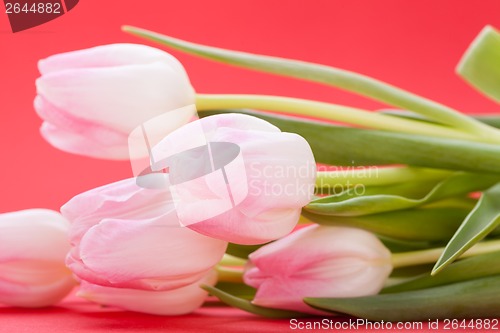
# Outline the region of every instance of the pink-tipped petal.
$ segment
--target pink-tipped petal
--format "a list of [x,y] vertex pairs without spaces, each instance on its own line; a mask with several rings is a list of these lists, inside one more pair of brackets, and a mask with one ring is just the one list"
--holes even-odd
[[111,217],[117,219],[128,219],[133,220],[137,218],[148,219],[171,211],[173,203],[171,195],[167,189],[146,189],[137,185],[135,177],[98,187],[80,194],[74,197],[61,207],[62,215],[72,222],[69,234],[72,244],[78,243],[86,232],[93,226],[98,224],[104,219]]
[[151,291],[105,287],[91,284],[85,281],[82,282],[78,296],[100,304],[118,307],[127,310],[158,315],[180,315],[192,312],[201,306],[205,300],[208,293],[199,287],[203,284],[213,286],[216,282],[216,274],[213,272],[209,272],[201,279],[189,285],[174,290],[164,291]]
[[115,67],[72,69],[46,74],[36,80],[37,92],[58,108],[64,110],[74,116],[98,123],[124,133],[130,133],[133,129],[149,119],[161,114],[194,103],[194,92],[188,81],[184,80],[170,65],[159,62],[149,64]]
[[362,230],[347,228],[312,225],[297,231],[288,236],[268,245],[263,246],[249,256],[250,261],[246,268],[244,279],[246,283],[259,289],[252,303],[262,306],[294,310],[314,314],[319,313],[305,304],[302,300],[306,297],[354,297],[372,295],[378,293],[383,286],[392,269],[390,253],[374,235]]
[[69,222],[58,213],[47,209],[31,209],[22,211],[9,213],[0,214],[0,262],[4,261],[30,259],[34,260],[63,262],[66,255],[70,247],[67,238],[67,233],[69,229]]
[[[304,139],[296,134],[280,132],[278,128],[258,118],[240,114],[221,114],[200,119],[174,131],[152,149],[153,160],[165,161],[163,167],[168,166],[173,184],[171,190],[176,194],[175,199],[179,218],[182,224],[205,235],[240,244],[261,244],[284,236],[292,230],[298,221],[301,208],[309,203],[313,195],[316,172],[315,160],[310,147]],[[207,154],[200,147],[204,146],[209,147]]]
[[67,259],[67,265],[79,279],[104,286],[150,290],[169,290],[181,287],[198,280],[221,259],[227,246],[226,242],[208,237],[181,226],[177,216],[171,194],[167,188],[149,189],[138,186],[135,179],[128,179],[91,190],[75,197],[62,207],[61,211],[71,222],[70,238],[73,248]]
[[[82,135],[66,129],[57,127],[45,121],[40,128],[40,132],[42,136],[48,143],[62,151],[79,155],[97,158],[115,160],[123,160],[127,159],[129,155],[127,146],[120,144],[112,145],[110,143],[116,140],[118,135],[112,132],[103,132],[99,133],[99,141],[94,140],[94,138]],[[100,142],[107,142],[103,146]],[[109,141],[105,139],[109,136]],[[122,141],[126,142],[126,138]]]
[[171,55],[156,48],[140,44],[130,44],[125,43],[121,44],[113,44],[100,46],[53,55],[38,62],[38,67],[41,74],[44,75],[52,72],[56,72],[70,69],[83,68],[113,67],[137,64],[147,64],[157,62],[161,62],[168,63],[176,69],[179,73],[183,73],[187,76],[184,69],[178,60]]
[[[30,308],[37,308],[50,306],[58,303],[66,296],[67,296],[76,285],[76,282],[69,272],[65,272],[65,274],[63,275],[52,276],[51,280],[44,283],[22,284],[12,280],[4,279],[0,276],[0,303],[5,304],[10,306]],[[36,274],[39,273],[35,271],[30,274]]]
[[101,278],[108,280],[111,285],[121,286],[125,284],[129,287],[144,289],[165,290],[174,289],[193,282],[197,280],[219,262],[226,248],[226,242],[204,236],[189,229],[180,227],[174,212],[154,219],[141,221],[113,220],[105,220],[88,231],[80,243],[80,255],[85,266]]
[[23,211],[0,214],[0,302],[11,306],[30,307],[40,307],[52,305],[60,301],[74,287],[75,283],[70,271],[64,265],[65,257],[70,248],[67,238],[69,223],[59,213],[44,209],[32,209]]
[[[36,80],[37,94],[35,101],[35,108],[40,117],[45,120],[41,130],[42,136],[54,146],[64,151],[96,158],[125,160],[129,158],[129,135],[149,121],[168,121],[161,135],[165,135],[170,131],[188,122],[195,111],[182,109],[195,103],[195,92],[183,67],[174,57],[164,51],[143,45],[129,44],[114,44],[55,55],[39,61],[39,69],[42,76]],[[168,115],[168,119],[158,116]]]

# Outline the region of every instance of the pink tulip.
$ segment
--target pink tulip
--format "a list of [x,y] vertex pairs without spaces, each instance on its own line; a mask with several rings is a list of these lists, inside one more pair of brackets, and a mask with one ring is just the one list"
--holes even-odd
[[65,267],[64,259],[70,248],[67,238],[67,233],[69,226],[68,222],[57,212],[43,209],[32,209],[16,212],[0,214],[0,303],[22,307],[41,307],[53,305],[66,296],[76,284],[69,270]]
[[[39,61],[38,67],[42,76],[36,81],[37,95],[34,104],[37,113],[44,121],[41,130],[42,136],[51,144],[59,149],[76,154],[107,159],[129,159],[128,136],[134,129],[145,121],[179,108],[195,103],[195,93],[181,64],[171,55],[158,49],[139,44],[112,44],[88,49],[54,55]],[[188,122],[192,117],[196,109],[192,108],[169,118],[169,127],[176,128]]]
[[152,168],[168,167],[170,172],[171,190],[174,195],[177,212],[181,223],[196,231],[208,236],[239,244],[259,244],[280,238],[291,232],[297,223],[303,206],[310,202],[314,192],[316,166],[310,146],[302,137],[296,134],[281,132],[278,128],[263,120],[250,116],[239,114],[222,114],[204,118],[190,123],[174,131],[156,145],[152,151],[152,159],[158,162]]
[[180,315],[189,313],[195,310],[201,306],[207,297],[208,293],[199,287],[202,284],[214,286],[217,280],[215,272],[211,271],[205,275],[202,279],[193,283],[176,289],[164,291],[154,291],[105,287],[93,284],[83,281],[77,295],[88,300],[101,304],[118,307],[126,310],[158,315]]
[[262,247],[250,255],[244,276],[245,283],[258,289],[253,304],[273,308],[286,309],[315,314],[322,313],[310,307],[303,302],[304,297],[356,297],[377,294],[382,288],[392,269],[390,252],[374,235],[364,230],[349,228],[312,225],[295,232],[288,236],[268,245]]
[[88,191],[75,197],[61,208],[63,215],[71,222],[70,237],[72,249],[67,259],[67,265],[79,279],[106,287],[163,291],[176,289],[192,284],[206,276],[223,256],[227,243],[223,241],[210,238],[183,227],[179,223],[170,192],[165,189],[148,189],[137,186],[134,179],[128,179]]

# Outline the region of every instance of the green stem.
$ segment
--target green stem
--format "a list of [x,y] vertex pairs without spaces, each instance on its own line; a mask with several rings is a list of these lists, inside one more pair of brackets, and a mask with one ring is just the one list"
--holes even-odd
[[[392,254],[392,263],[394,268],[411,266],[435,263],[440,257],[445,248],[436,248],[434,249],[430,249],[417,251],[397,253]],[[465,258],[497,251],[500,251],[500,240],[493,240],[491,241],[485,241],[477,244],[464,253],[460,258]]]
[[479,136],[487,140],[494,138],[499,138],[499,132],[488,126],[468,117],[449,107],[417,95],[381,81],[361,74],[328,66],[300,61],[268,56],[258,55],[212,47],[185,41],[151,31],[131,26],[123,26],[122,30],[132,34],[176,49],[187,53],[227,64],[264,72],[302,79],[336,87],[378,100],[403,109],[419,113],[429,118]]
[[244,270],[241,268],[233,268],[225,267],[218,265],[217,264],[216,269],[218,276],[218,281],[221,282],[243,283],[244,283],[243,278]]
[[243,266],[245,265],[247,261],[241,258],[227,254],[224,254],[223,258],[222,259],[219,263],[219,265],[226,266]]
[[422,168],[406,167],[385,167],[370,166],[366,167],[349,167],[342,170],[326,171],[317,171],[316,188],[329,188],[337,186],[347,187],[361,184],[367,186],[382,186],[418,180],[419,181],[434,180],[445,178],[453,173],[450,171]]
[[198,94],[196,98],[196,104],[198,111],[220,109],[243,108],[251,108],[282,112],[286,114],[292,114],[300,116],[314,117],[332,121],[349,123],[361,126],[374,128],[391,131],[459,139],[490,142],[490,141],[449,127],[389,116],[382,114],[339,105],[288,97],[256,95],[215,95]]

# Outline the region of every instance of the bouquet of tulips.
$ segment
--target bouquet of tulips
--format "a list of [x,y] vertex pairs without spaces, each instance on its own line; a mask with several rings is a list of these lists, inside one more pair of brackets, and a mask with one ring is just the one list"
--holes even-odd
[[[42,119],[41,134],[52,146],[67,152],[95,158],[131,161],[133,177],[76,195],[57,212],[37,209],[0,215],[0,302],[15,306],[38,307],[56,303],[78,284],[78,295],[96,303],[157,315],[176,315],[195,311],[211,294],[224,303],[265,317],[282,318],[310,315],[348,315],[373,320],[398,321],[455,318],[491,318],[500,314],[500,125],[500,117],[470,117],[451,108],[364,75],[323,65],[221,49],[188,42],[126,25],[124,31],[181,51],[234,66],[321,83],[353,92],[390,104],[395,109],[375,112],[339,105],[284,96],[196,94],[181,63],[165,51],[140,44],[113,44],[51,56],[39,62],[35,110]],[[487,26],[470,46],[457,68],[458,74],[490,98],[500,103],[500,32]]]

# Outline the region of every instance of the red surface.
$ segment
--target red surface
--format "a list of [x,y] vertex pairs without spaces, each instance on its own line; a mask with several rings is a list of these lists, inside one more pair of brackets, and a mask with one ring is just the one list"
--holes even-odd
[[[500,2],[496,0],[467,1],[333,0],[316,1],[266,0],[238,1],[231,0],[203,1],[188,0],[176,1],[118,1],[86,0],[80,2],[71,12],[42,26],[12,34],[2,6],[0,14],[0,153],[2,164],[0,175],[1,189],[0,212],[36,207],[58,208],[75,194],[93,187],[131,176],[128,163],[94,160],[63,153],[49,146],[37,133],[41,122],[34,113],[32,103],[35,93],[34,80],[38,75],[36,67],[37,60],[55,53],[115,42],[143,42],[120,32],[120,25],[129,24],[163,32],[180,38],[228,48],[318,62],[361,72],[400,86],[467,112],[496,112],[499,106],[480,95],[454,75],[454,67],[469,43],[485,24],[500,27]],[[184,326],[201,331],[227,330],[270,331],[288,330],[288,323],[259,320],[237,311],[205,310],[192,316],[173,318],[162,318],[118,312],[101,312],[93,305],[76,305],[71,301],[58,308],[36,311],[0,308],[0,331],[30,332],[67,331],[151,331]],[[291,95],[374,109],[383,105],[354,95],[322,86],[236,69],[175,53],[184,64],[197,91],[207,93],[256,93]],[[77,313],[67,309],[84,309]]]
[[234,331],[245,332],[276,332],[282,330],[288,330],[289,324],[288,320],[263,320],[255,315],[249,314],[233,309],[212,307],[200,309],[194,313],[187,316],[164,317],[125,312],[112,308],[105,308],[71,297],[60,306],[44,309],[29,310],[9,308],[0,309],[0,332],[113,332],[223,332],[230,328]]

